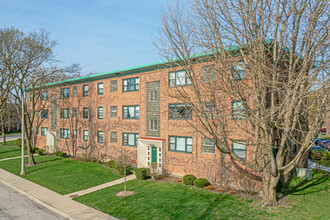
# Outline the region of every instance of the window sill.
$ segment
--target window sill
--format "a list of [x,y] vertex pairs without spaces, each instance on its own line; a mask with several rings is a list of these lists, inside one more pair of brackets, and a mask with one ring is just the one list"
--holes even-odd
[[167,150],[170,152],[184,153],[187,154],[192,154],[192,152],[176,151],[177,150]]

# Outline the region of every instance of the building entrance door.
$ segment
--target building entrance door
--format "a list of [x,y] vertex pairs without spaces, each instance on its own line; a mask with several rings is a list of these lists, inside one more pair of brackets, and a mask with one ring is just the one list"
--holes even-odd
[[157,147],[152,147],[151,160],[152,163],[157,162]]

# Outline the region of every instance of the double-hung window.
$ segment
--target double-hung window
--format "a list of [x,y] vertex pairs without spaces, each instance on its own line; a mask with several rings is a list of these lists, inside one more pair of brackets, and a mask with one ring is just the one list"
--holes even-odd
[[83,141],[86,142],[88,141],[88,130],[84,130],[83,133]]
[[77,130],[75,129],[73,129],[73,135],[72,136],[73,140],[76,140],[77,138]]
[[137,77],[135,78],[123,79],[123,92],[134,91],[138,91],[139,89],[139,77]]
[[234,120],[241,119],[245,119],[246,117],[246,110],[244,106],[241,101],[233,101],[232,104],[232,116]]
[[246,79],[246,65],[244,61],[240,61],[236,63],[235,62],[232,66],[233,70],[233,79],[236,80],[242,80]]
[[117,143],[117,132],[111,132],[110,135],[110,142],[113,143]]
[[202,138],[202,146],[201,144],[202,153],[207,154],[214,154],[215,152],[215,145],[213,139],[207,138],[203,137],[205,138]]
[[65,139],[69,139],[70,135],[69,137],[69,129],[60,129],[60,138]]
[[160,96],[159,91],[153,90],[152,91],[148,91],[147,98],[149,103],[150,102],[159,102],[160,98]]
[[110,84],[110,92],[117,92],[117,80],[113,80],[115,81],[111,81]]
[[171,136],[169,136],[169,137],[169,151],[175,151],[179,152],[192,153],[192,138],[190,137]]
[[148,120],[149,131],[157,131],[161,130],[159,128],[160,122],[159,124],[159,119],[152,119],[152,118]]
[[110,118],[117,118],[117,106],[111,106],[110,109],[111,113],[110,111]]
[[137,133],[123,133],[123,146],[132,146],[136,147],[137,145],[137,141],[139,138],[139,134]]
[[69,98],[69,94],[70,92],[69,88],[62,88],[60,93],[60,97],[63,98]]
[[216,81],[215,80],[215,65],[209,65],[207,66],[203,66],[202,69],[202,80],[204,83],[208,83]]
[[192,84],[190,79],[188,75],[185,71],[181,70],[183,71],[170,72],[169,75],[169,85],[170,87],[181,86],[190,85]]
[[98,143],[103,143],[103,131],[98,131]]
[[78,95],[78,90],[77,86],[74,86],[73,89],[73,97],[77,97]]
[[48,100],[48,91],[43,91],[41,97],[41,98],[43,101]]
[[243,159],[246,159],[246,141],[237,140],[233,140],[232,145],[232,152],[236,154],[239,157]]
[[215,102],[204,102],[203,105],[203,112],[206,116],[210,117],[214,117],[215,113]]
[[103,95],[103,83],[98,83],[98,95]]
[[84,85],[83,88],[83,96],[88,96],[88,85]]
[[78,109],[77,108],[73,108],[72,111],[72,117],[76,118],[78,113]]
[[48,131],[48,127],[42,127],[41,130],[41,136],[46,136],[46,132]]
[[34,94],[32,93],[30,93],[30,102],[33,102],[34,98]]
[[182,103],[178,103],[176,104],[169,104],[169,119],[192,119],[192,111],[191,106]]
[[83,108],[83,119],[88,119],[88,108]]
[[41,118],[44,119],[48,119],[48,109],[42,109],[41,112]]
[[98,107],[98,119],[103,119],[103,107]]
[[63,119],[68,119],[69,117],[69,109],[60,109],[60,118]]
[[139,119],[139,106],[123,106],[123,118],[126,119]]

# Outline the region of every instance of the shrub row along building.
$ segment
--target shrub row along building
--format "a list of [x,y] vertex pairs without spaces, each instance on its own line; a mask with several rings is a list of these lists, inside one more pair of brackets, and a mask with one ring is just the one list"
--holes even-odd
[[[206,178],[212,182],[223,183],[231,178],[225,178],[233,175],[235,165],[228,157],[216,150],[212,140],[195,131],[192,125],[196,120],[189,106],[171,94],[178,92],[175,88],[184,86],[189,88],[191,82],[183,69],[173,68],[165,68],[162,62],[115,71],[87,76],[49,84],[42,86],[40,106],[35,111],[35,121],[32,130],[36,146],[51,151],[64,151],[70,154],[97,158],[105,161],[120,158],[126,155],[128,162],[137,167],[143,167],[156,166],[159,172],[176,175],[192,174],[197,176]],[[251,149],[246,147],[246,138],[240,131],[234,132],[238,120],[241,126],[249,125],[244,119],[244,108],[240,101],[223,98],[228,102],[230,118],[229,126],[232,126],[232,138],[240,141],[232,142],[232,149],[237,155],[245,160],[250,160]],[[215,76],[214,67],[211,63],[197,63],[195,67],[201,75],[204,83],[214,83]],[[233,63],[233,72],[235,80],[245,80],[246,76],[243,62]],[[37,93],[29,91],[28,108],[33,109],[32,102]],[[205,111],[213,111],[213,102],[205,102]]]

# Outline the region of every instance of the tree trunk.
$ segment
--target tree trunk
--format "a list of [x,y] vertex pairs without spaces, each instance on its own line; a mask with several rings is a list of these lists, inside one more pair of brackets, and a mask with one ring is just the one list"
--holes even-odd
[[[34,159],[34,158],[31,146],[31,136],[30,138],[27,132],[25,136],[26,140],[27,148],[28,156],[29,160],[28,165],[31,166],[35,165],[36,163]],[[24,130],[27,131],[27,129]]]
[[6,135],[4,131],[2,133],[3,140],[2,145],[6,145]]
[[280,175],[280,174],[274,177],[274,176],[267,172],[262,174],[263,185],[262,192],[262,202],[264,206],[275,206],[277,205],[276,192],[276,187],[278,183]]

